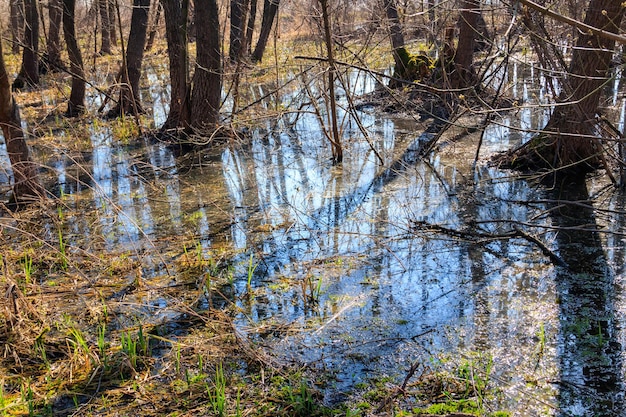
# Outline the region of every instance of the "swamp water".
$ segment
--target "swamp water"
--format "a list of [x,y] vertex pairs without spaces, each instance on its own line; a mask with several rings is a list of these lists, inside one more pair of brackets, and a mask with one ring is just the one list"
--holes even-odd
[[[173,259],[190,254],[206,259],[223,250],[236,255],[228,262],[232,283],[219,290],[228,298],[212,296],[200,301],[200,309],[236,302],[238,330],[285,362],[294,361],[325,374],[328,382],[320,389],[327,404],[349,401],[378,383],[400,386],[412,365],[416,365],[416,379],[445,368],[469,369],[498,389],[486,400],[486,410],[509,410],[514,415],[620,416],[623,411],[623,356],[626,297],[624,290],[624,199],[595,181],[566,187],[572,195],[564,196],[483,163],[472,166],[478,139],[469,135],[423,158],[412,154],[428,138],[428,122],[366,109],[358,113],[372,146],[363,139],[353,119],[344,123],[345,159],[340,168],[330,165],[330,150],[314,115],[308,113],[290,114],[251,133],[249,144],[228,146],[214,153],[178,161],[167,147],[146,143],[136,148],[118,144],[109,132],[95,129],[91,137],[93,151],[77,164],[63,155],[53,155],[48,164],[54,168],[65,205],[83,210],[84,216],[66,222],[68,246],[80,247],[93,240],[104,250],[124,255],[140,265],[142,278],[163,287],[178,283]],[[512,95],[529,106],[499,115],[484,133],[481,157],[516,146],[547,121],[548,111],[531,106],[546,94],[535,74],[525,80],[511,79]],[[157,323],[175,315],[168,298],[155,291],[130,303],[132,313]],[[363,75],[352,80],[359,92],[371,91],[375,84]],[[546,246],[546,251],[527,236],[538,236]],[[546,252],[552,253],[563,266],[554,266]],[[166,115],[155,102],[155,117]],[[385,160],[382,168],[372,148]],[[283,105],[295,99],[288,94]]]

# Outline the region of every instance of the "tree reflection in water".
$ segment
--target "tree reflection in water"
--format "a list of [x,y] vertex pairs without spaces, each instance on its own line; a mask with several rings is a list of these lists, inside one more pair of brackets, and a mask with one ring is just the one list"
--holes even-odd
[[558,226],[556,241],[559,254],[568,267],[557,267],[556,278],[560,319],[559,362],[561,375],[559,400],[562,415],[591,416],[622,416],[624,410],[623,385],[621,374],[621,347],[617,339],[615,301],[614,274],[607,262],[607,258],[602,246],[593,208],[584,179],[559,179],[558,186],[553,189],[552,196],[555,200],[551,208],[551,218],[554,226]]

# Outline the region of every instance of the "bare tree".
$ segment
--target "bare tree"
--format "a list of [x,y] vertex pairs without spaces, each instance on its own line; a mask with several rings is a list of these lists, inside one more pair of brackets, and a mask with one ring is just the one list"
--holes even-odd
[[475,85],[478,81],[473,66],[473,59],[476,43],[476,39],[479,33],[477,26],[479,19],[480,11],[480,6],[478,0],[463,0],[461,3],[461,11],[459,19],[459,35],[457,48],[454,57],[454,71],[451,75],[450,80],[452,88],[463,88]]
[[10,0],[10,15],[11,29],[12,49],[12,53],[16,54],[19,53],[19,49],[23,39],[24,25],[24,4],[22,0]]
[[14,81],[12,85],[14,89],[19,89],[28,86],[35,86],[39,84],[39,59],[38,55],[39,37],[39,14],[37,4],[37,0],[25,0],[24,5],[26,24],[24,34],[24,44],[22,62],[21,68],[17,77]]
[[131,17],[130,31],[127,46],[125,53],[125,59],[120,72],[121,77],[119,101],[116,106],[109,111],[107,117],[114,117],[126,114],[137,114],[143,112],[140,99],[139,90],[139,83],[141,75],[143,58],[147,34],[150,0],[133,0],[133,11]]
[[222,68],[219,31],[219,14],[216,0],[196,0],[196,7],[197,54],[196,65],[192,82],[193,88],[191,95],[191,127],[198,131],[214,130],[218,124],[222,84]]
[[2,42],[0,42],[0,123],[4,137],[7,151],[11,164],[14,180],[13,191],[9,207],[16,208],[45,196],[45,192],[39,181],[36,166],[30,156],[29,150],[21,124],[19,109],[11,93],[11,89],[2,51]]
[[605,165],[601,141],[597,134],[597,124],[596,115],[602,88],[609,80],[609,69],[615,41],[610,35],[618,32],[622,21],[625,9],[622,3],[610,0],[590,0],[584,22],[586,26],[596,28],[607,34],[589,30],[580,32],[569,66],[567,77],[562,82],[563,89],[553,113],[544,131],[509,156],[508,161],[513,167],[524,169],[553,169],[580,174]]
[[100,19],[101,45],[99,53],[101,55],[106,55],[111,54],[111,20],[115,21],[115,17],[113,15],[109,15],[109,0],[98,0],[98,7],[100,14]]
[[61,58],[61,47],[60,34],[63,12],[62,0],[49,0],[48,5],[49,27],[47,43],[47,59],[45,63],[47,67],[47,69],[54,72],[64,68]]
[[187,44],[187,32],[188,28],[187,21],[189,3],[188,0],[163,0],[166,30],[166,36],[168,47],[169,68],[170,74],[170,106],[167,119],[161,129],[166,130],[189,126],[191,116],[189,94],[189,60]]
[[328,86],[329,106],[328,110],[331,128],[331,132],[327,135],[331,145],[334,165],[342,162],[343,158],[343,150],[338,127],[337,114],[337,108],[335,98],[335,91],[334,86],[336,75],[336,69],[333,51],[332,30],[330,22],[328,0],[318,0],[322,10],[322,19],[324,30],[324,37],[327,51],[328,71]]
[[253,61],[260,62],[262,60],[264,53],[279,7],[280,0],[264,0],[262,20],[260,31],[256,46],[252,56]]
[[64,35],[67,47],[70,64],[70,70],[72,77],[72,83],[70,96],[66,115],[73,117],[78,115],[84,112],[85,83],[83,63],[80,49],[77,42],[75,31],[75,0],[63,0],[63,25]]
[[250,0],[231,0],[230,5],[231,5],[230,18],[230,40],[229,57],[231,61],[236,61],[241,57],[241,53],[247,50],[245,43],[245,33],[247,13]]

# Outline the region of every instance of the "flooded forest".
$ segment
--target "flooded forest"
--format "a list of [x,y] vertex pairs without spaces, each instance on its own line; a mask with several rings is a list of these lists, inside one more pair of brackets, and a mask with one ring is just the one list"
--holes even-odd
[[0,416],[279,416],[618,417],[626,415],[625,382],[626,310],[626,150],[625,146],[626,88],[621,77],[626,60],[626,2],[606,0],[2,0],[0,17]]

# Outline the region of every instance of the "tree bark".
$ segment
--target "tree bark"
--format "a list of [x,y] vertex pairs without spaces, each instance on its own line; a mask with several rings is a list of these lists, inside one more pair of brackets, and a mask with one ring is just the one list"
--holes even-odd
[[109,32],[109,37],[111,46],[116,46],[118,42],[117,39],[118,34],[117,33],[117,21],[115,17],[116,15],[116,6],[117,0],[107,0],[108,4],[109,26],[108,28]]
[[454,57],[454,66],[455,70],[450,76],[451,88],[466,88],[477,84],[477,77],[473,67],[473,58],[476,42],[475,40],[478,34],[477,25],[480,5],[477,0],[463,0],[461,14],[459,20],[459,36],[456,53]]
[[22,128],[18,107],[12,95],[7,71],[5,66],[2,49],[2,44],[0,41],[0,121],[11,166],[13,172],[14,182],[13,191],[9,205],[12,209],[16,209],[30,202],[40,199],[45,196],[45,192],[39,181],[36,165],[32,161]]
[[400,74],[404,74],[406,71],[406,67],[401,55],[400,49],[405,47],[405,42],[403,33],[399,18],[395,0],[383,0],[383,5],[389,24],[390,36],[392,48],[392,53],[396,68],[396,71]]
[[261,62],[267,45],[274,21],[278,11],[280,0],[264,0],[264,4],[261,27],[255,49],[252,55],[253,62]]
[[245,42],[246,48],[246,52],[249,56],[252,52],[251,49],[253,34],[255,26],[256,17],[258,0],[251,0],[250,7],[250,13],[248,18],[248,22],[246,27]]
[[162,1],[157,1],[156,8],[155,16],[148,35],[148,38],[145,49],[146,52],[151,50],[159,27],[161,15],[163,7]]
[[229,57],[232,62],[236,61],[240,59],[242,53],[245,49],[245,25],[247,14],[247,9],[249,4],[249,0],[231,0],[230,5],[231,5],[230,28],[230,40]]
[[162,0],[164,10],[168,51],[171,90],[170,95],[170,106],[167,119],[161,129],[163,131],[180,127],[187,128],[190,122],[189,85],[189,62],[187,42],[187,30],[188,0]]
[[111,54],[111,38],[110,34],[111,20],[115,21],[115,17],[109,15],[109,0],[98,0],[98,6],[100,14],[101,30],[101,47],[98,55],[107,55]]
[[343,150],[339,133],[337,118],[337,110],[334,87],[336,70],[333,51],[332,33],[329,13],[328,0],[318,0],[321,6],[323,19],[324,34],[327,52],[328,66],[328,86],[329,106],[328,110],[331,127],[331,131],[328,137],[331,143],[333,159],[333,164],[338,164],[342,162],[343,158]]
[[[508,157],[506,163],[514,168],[530,170],[557,169],[572,174],[583,174],[605,165],[602,146],[596,132],[596,115],[602,88],[609,80],[609,71],[615,40],[597,33],[580,32],[569,66],[567,78],[562,82],[563,92],[557,101],[562,105],[557,105],[544,131]],[[618,33],[625,9],[622,2],[610,0],[590,0],[584,23],[612,34]]]
[[219,120],[219,108],[221,96],[222,69],[219,33],[219,16],[216,0],[199,0],[196,2],[197,60],[192,83],[193,87],[191,98],[191,126],[197,131],[215,130]]
[[24,15],[24,5],[22,0],[10,0],[10,13],[12,44],[12,53],[17,54],[19,53],[20,44],[21,44],[23,40],[24,22],[25,18]]
[[47,61],[46,63],[48,70],[54,72],[63,69],[64,67],[61,57],[60,34],[63,12],[62,0],[49,0],[48,6],[49,8],[48,12],[49,20],[49,31],[47,43]]
[[78,45],[75,34],[75,0],[63,0],[63,25],[64,35],[67,47],[70,64],[70,70],[72,77],[71,91],[66,115],[74,117],[84,112],[85,83],[84,70],[81,52]]
[[115,117],[124,114],[132,114],[136,115],[144,111],[141,106],[139,91],[139,83],[141,75],[143,56],[146,42],[150,0],[134,0],[131,21],[129,37],[126,50],[125,68],[121,68],[121,79],[120,94],[118,104],[108,112],[108,117]]
[[21,69],[17,77],[13,83],[13,89],[19,89],[28,86],[35,86],[39,84],[39,61],[38,57],[39,35],[39,14],[37,4],[37,0],[25,0],[24,4],[26,22],[24,36],[24,45]]

